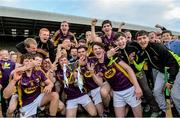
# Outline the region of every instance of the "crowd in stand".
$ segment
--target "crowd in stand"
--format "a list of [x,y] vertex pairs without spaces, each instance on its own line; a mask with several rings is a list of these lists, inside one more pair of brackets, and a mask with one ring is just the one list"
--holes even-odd
[[[54,116],[76,117],[79,111],[85,110],[86,116],[92,116],[105,117],[112,116],[112,114],[117,117],[126,117],[129,111],[132,110],[133,116],[136,117],[143,117],[143,112],[149,108],[150,113],[149,117],[165,117],[168,110],[164,92],[166,88],[170,93],[171,104],[173,104],[178,116],[180,115],[180,75],[179,71],[180,57],[180,51],[179,47],[180,43],[179,39],[174,39],[172,34],[169,30],[159,25],[155,26],[163,32],[149,32],[142,30],[137,32],[135,36],[132,36],[131,32],[127,30],[123,30],[124,23],[121,24],[117,32],[113,31],[113,27],[111,21],[105,19],[102,23],[102,33],[97,33],[95,29],[97,21],[98,20],[94,19],[91,22],[91,31],[87,31],[85,34],[85,38],[77,40],[74,34],[70,32],[69,23],[66,21],[61,22],[59,30],[58,29],[50,40],[50,31],[46,28],[42,28],[40,29],[38,38],[28,38],[16,45],[17,52],[12,51],[10,52],[5,49],[0,49],[0,80],[2,116],[15,117],[15,113],[18,113],[20,117],[36,117],[39,111],[41,112],[46,111],[43,116],[56,117]],[[114,110],[115,111],[110,111],[111,100]],[[145,103],[145,105],[142,104],[142,98]],[[164,80],[168,77],[167,81]]]

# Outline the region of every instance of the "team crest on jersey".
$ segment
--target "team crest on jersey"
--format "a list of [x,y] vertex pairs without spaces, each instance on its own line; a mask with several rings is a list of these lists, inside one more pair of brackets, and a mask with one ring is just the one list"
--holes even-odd
[[23,81],[21,81],[21,85],[26,86],[28,85],[28,83]]
[[37,87],[38,86],[33,86],[35,87],[29,87],[24,89],[24,91],[26,94],[30,94],[35,92]]
[[109,79],[113,77],[116,73],[116,69],[114,68],[110,68],[112,69],[107,70],[104,75],[105,77],[105,78]]
[[92,73],[91,75],[90,71],[86,71],[84,74],[85,77],[88,78],[92,77]]
[[33,80],[29,80],[31,81],[29,82],[31,86],[34,86],[34,84]]
[[4,68],[2,69],[10,69],[10,63],[5,62],[2,67]]
[[40,78],[38,78],[40,77],[36,78],[36,83],[39,83],[40,82]]

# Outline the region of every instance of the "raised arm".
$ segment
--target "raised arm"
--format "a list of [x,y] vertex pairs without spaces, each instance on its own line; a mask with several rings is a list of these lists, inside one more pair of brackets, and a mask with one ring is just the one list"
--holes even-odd
[[55,70],[57,70],[57,64],[56,63],[58,62],[56,62],[52,64],[52,62],[48,59],[45,60],[50,64],[50,68],[47,72],[47,75],[51,81],[51,82],[55,83],[56,79],[54,76],[55,74]]
[[18,82],[20,80],[22,76],[23,70],[25,70],[26,67],[19,67],[21,68],[17,68],[13,71],[12,76],[13,74],[13,79],[9,82],[8,86],[4,89],[3,94],[4,98],[6,99],[10,98],[13,93],[14,93],[14,90],[16,87],[17,80]]
[[122,32],[122,27],[126,24],[123,22],[119,25],[118,32]]
[[97,19],[93,19],[91,22],[91,36],[93,40],[96,38],[95,28],[97,21]]

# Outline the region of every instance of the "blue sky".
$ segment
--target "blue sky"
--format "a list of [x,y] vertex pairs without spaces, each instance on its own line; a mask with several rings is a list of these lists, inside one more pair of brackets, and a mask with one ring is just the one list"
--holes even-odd
[[156,23],[164,26],[168,29],[175,31],[179,31],[180,33],[180,0],[1,0],[1,5],[4,6],[14,7],[21,8],[37,10],[52,12],[65,14],[70,15],[80,16],[92,18],[105,19],[109,19],[113,21],[123,21],[129,23],[147,26],[154,27]]

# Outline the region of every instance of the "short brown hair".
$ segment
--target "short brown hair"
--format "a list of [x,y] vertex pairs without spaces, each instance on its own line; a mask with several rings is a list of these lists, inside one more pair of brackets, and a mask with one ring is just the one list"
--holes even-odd
[[169,35],[172,36],[172,32],[169,30],[165,30],[160,34],[162,35],[166,33],[167,33],[171,34]]
[[116,36],[114,37],[116,41],[120,36],[121,36],[126,38],[126,35],[122,32],[118,32],[114,35]]
[[94,42],[92,45],[92,48],[96,45],[100,46],[101,48],[105,49],[105,45],[102,43],[98,42]]
[[78,40],[78,43],[86,43],[86,40],[85,39],[82,39]]
[[20,63],[23,64],[23,61],[26,59],[34,59],[34,55],[29,53],[25,53],[27,54],[22,55],[20,59]]
[[63,21],[60,23],[60,27],[62,23],[67,23],[69,27],[69,25],[70,25],[68,21]]
[[111,28],[112,26],[112,22],[109,20],[104,20],[102,23],[102,27],[106,24],[110,24]]
[[140,30],[142,31],[138,31],[135,36],[136,41],[137,39],[137,37],[141,36],[145,36],[143,35],[148,36],[148,32],[144,30]]
[[84,48],[87,52],[88,48],[86,46],[82,45],[78,47],[77,50]]

